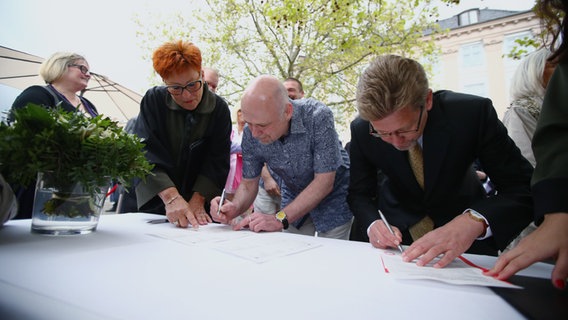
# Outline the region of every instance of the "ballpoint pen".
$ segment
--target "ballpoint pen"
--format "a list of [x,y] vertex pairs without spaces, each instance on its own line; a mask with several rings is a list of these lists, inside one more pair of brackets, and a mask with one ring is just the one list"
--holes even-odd
[[[380,208],[378,211],[382,220],[392,235],[396,235],[395,234],[392,228],[386,219],[384,215],[381,211]],[[398,248],[401,253],[405,252],[404,251],[401,245],[399,243]]]
[[220,214],[220,209],[223,204],[223,203],[225,199],[225,193],[226,195],[225,189],[223,189],[220,200],[217,212],[217,216],[221,215]]

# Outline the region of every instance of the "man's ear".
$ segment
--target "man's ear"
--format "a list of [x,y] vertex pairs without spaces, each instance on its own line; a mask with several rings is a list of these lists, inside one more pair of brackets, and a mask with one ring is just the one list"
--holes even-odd
[[285,109],[285,116],[287,120],[290,120],[292,116],[293,112],[293,106],[291,102],[287,102]]

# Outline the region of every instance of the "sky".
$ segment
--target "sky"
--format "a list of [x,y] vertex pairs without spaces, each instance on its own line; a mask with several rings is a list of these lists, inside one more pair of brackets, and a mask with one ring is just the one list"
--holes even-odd
[[[84,55],[89,63],[92,71],[106,76],[118,83],[142,94],[150,87],[150,76],[152,72],[151,62],[143,59],[146,54],[140,47],[142,39],[135,36],[139,30],[135,22],[135,18],[149,19],[148,23],[152,24],[160,17],[166,17],[177,12],[191,16],[204,0],[138,0],[134,2],[117,0],[75,1],[69,0],[1,0],[0,5],[0,45],[45,58],[58,51],[71,51]],[[536,0],[517,0],[513,1],[495,0],[462,0],[459,6],[449,6],[444,3],[439,4],[440,20],[472,8],[482,8],[516,10],[529,10],[534,4]],[[20,91],[0,85],[0,111],[9,106]],[[167,21],[163,19],[157,21]]]

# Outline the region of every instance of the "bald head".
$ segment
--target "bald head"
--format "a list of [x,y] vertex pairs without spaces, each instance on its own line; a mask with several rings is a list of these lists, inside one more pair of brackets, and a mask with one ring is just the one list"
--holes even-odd
[[203,67],[203,80],[208,83],[209,90],[215,93],[219,82],[219,74],[217,70],[209,67]]
[[267,75],[263,75],[253,79],[246,89],[241,100],[241,107],[243,118],[248,124],[253,136],[262,143],[270,143],[284,135],[288,132],[289,124],[292,114],[292,107],[285,88],[281,82],[275,77]]
[[261,75],[250,82],[244,93],[241,101],[241,105],[257,105],[261,104],[274,109],[272,110],[283,110],[284,106],[288,101],[288,96],[285,88],[277,78],[269,75]]

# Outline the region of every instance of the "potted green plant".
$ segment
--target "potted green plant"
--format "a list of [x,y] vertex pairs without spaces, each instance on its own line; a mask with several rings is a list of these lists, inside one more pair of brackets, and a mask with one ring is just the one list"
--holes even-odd
[[151,172],[152,166],[146,159],[143,149],[144,145],[140,138],[123,130],[118,123],[100,115],[93,118],[87,117],[78,112],[68,112],[58,107],[50,108],[29,104],[27,107],[12,111],[13,120],[9,123],[0,123],[0,169],[8,182],[12,185],[25,187],[37,180],[32,221],[32,231],[41,233],[62,234],[89,233],[95,230],[110,181],[114,179],[126,186],[136,177],[144,178]]

